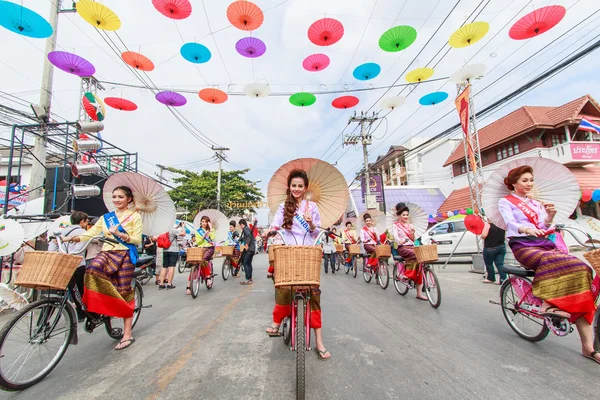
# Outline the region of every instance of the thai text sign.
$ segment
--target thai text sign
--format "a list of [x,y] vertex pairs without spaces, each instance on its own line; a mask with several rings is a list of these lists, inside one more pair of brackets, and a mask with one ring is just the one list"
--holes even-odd
[[579,143],[570,143],[571,153],[573,160],[583,160],[596,161],[600,160],[600,143],[586,142],[581,142]]
[[[376,201],[379,203],[383,203],[383,195],[384,197],[382,179],[380,175],[371,175],[369,180],[370,180],[369,188],[370,190],[370,194],[376,195]],[[365,198],[365,177],[363,176],[361,180],[361,195],[363,203]]]
[[254,202],[231,202],[231,201],[226,203],[226,208],[237,209],[247,209],[251,208],[255,209],[259,208],[268,207],[268,203],[262,201]]

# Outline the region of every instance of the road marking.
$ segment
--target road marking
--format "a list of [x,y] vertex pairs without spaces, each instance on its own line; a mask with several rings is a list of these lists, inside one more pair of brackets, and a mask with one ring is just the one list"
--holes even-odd
[[204,336],[215,329],[227,316],[235,307],[243,297],[247,295],[250,291],[251,286],[246,286],[239,295],[230,302],[219,315],[201,330],[194,335],[178,353],[174,362],[167,366],[161,368],[161,371],[169,371],[161,375],[155,382],[157,388],[152,395],[148,396],[146,400],[156,400],[160,395],[171,383],[186,364],[192,357],[194,352],[199,346],[197,342]]

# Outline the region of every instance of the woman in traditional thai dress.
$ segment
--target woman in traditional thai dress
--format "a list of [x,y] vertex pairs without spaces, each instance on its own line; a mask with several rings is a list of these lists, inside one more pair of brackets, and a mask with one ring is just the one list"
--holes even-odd
[[132,333],[132,326],[135,301],[132,283],[136,261],[138,256],[137,247],[142,242],[142,221],[139,213],[129,207],[133,200],[132,190],[126,186],[117,186],[112,193],[112,200],[116,210],[106,214],[84,235],[66,238],[66,240],[77,242],[82,241],[88,241],[94,236],[102,234],[106,237],[116,240],[118,244],[105,242],[101,251],[87,266],[84,278],[85,289],[82,300],[86,308],[90,312],[124,319],[123,337],[115,349],[120,350],[125,349],[135,342]]
[[415,284],[417,289],[417,299],[424,300],[428,298],[422,294],[423,280],[414,250],[415,230],[413,226],[409,221],[409,207],[404,203],[398,203],[395,208],[398,219],[393,226],[393,234],[398,253],[404,260],[405,267],[404,272],[405,277],[412,280]]
[[349,254],[349,245],[355,244],[359,243],[358,242],[357,234],[351,221],[346,221],[345,228],[342,232],[342,236],[345,246],[348,257],[345,259],[345,263],[349,266],[353,258]]
[[236,228],[236,221],[232,220],[229,224],[229,230],[227,238],[224,243],[225,245],[234,246],[234,251],[231,257],[236,266],[234,268],[232,275],[236,278],[240,276],[239,273],[240,266],[239,262],[241,253],[239,241],[240,235]]
[[[201,247],[205,249],[203,256],[203,260],[200,265],[201,274],[206,280],[208,276],[212,278],[212,272],[210,268],[209,261],[212,260],[215,250],[215,232],[212,228],[212,224],[208,216],[201,216],[200,228],[195,233],[196,243],[196,247]],[[186,295],[191,295],[190,283],[192,270],[191,270],[188,279],[188,284],[186,288]]]
[[[275,215],[270,228],[272,230],[280,230],[288,245],[307,245],[312,246],[319,234],[320,218],[318,207],[315,203],[304,198],[309,183],[306,171],[296,168],[289,173],[287,181],[287,197],[285,202],[280,205]],[[282,320],[292,314],[292,292],[290,288],[275,288],[276,296],[276,302],[273,312],[273,323],[266,331],[269,336],[280,336],[279,329]],[[325,360],[331,356],[323,344],[320,299],[321,292],[319,288],[312,288],[310,298],[311,316],[310,325],[314,330],[316,342],[315,350],[320,359]]]
[[365,224],[361,230],[360,235],[365,250],[369,256],[367,265],[374,267],[378,265],[378,259],[374,256],[375,250],[375,246],[380,244],[380,239],[379,234],[369,213],[365,213],[363,216],[363,220]]
[[565,318],[576,324],[582,344],[582,355],[600,363],[600,352],[594,351],[594,337],[592,325],[596,307],[594,293],[598,288],[592,286],[593,278],[591,268],[576,257],[559,251],[554,242],[547,238],[546,230],[551,227],[556,211],[554,205],[540,202],[528,197],[534,185],[533,169],[529,166],[521,166],[510,171],[504,181],[511,194],[499,200],[499,210],[507,226],[507,236],[515,258],[527,269],[535,271],[533,282],[533,294],[542,300],[541,315],[554,318]]

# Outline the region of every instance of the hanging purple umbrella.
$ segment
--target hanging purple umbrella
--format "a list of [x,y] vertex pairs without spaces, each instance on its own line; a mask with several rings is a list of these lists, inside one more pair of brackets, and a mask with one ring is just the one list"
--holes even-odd
[[182,95],[178,93],[170,91],[163,91],[156,94],[155,98],[164,105],[176,107],[185,105],[187,102],[186,98]]
[[95,72],[95,67],[90,62],[83,58],[72,53],[60,51],[55,51],[48,53],[48,60],[56,67],[66,72],[82,77],[92,76]]
[[251,37],[247,37],[239,40],[236,44],[236,49],[238,53],[245,57],[252,58],[256,58],[262,56],[266,50],[266,46],[264,42],[257,38]]

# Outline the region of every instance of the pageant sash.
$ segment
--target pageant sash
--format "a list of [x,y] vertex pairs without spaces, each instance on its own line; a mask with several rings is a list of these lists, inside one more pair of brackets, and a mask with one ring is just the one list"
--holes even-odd
[[354,237],[350,232],[350,231],[346,229],[345,232],[346,233],[346,237],[350,239],[351,243],[352,244],[356,244],[356,241]]
[[404,233],[406,237],[410,239],[412,241],[414,241],[414,238],[412,230],[408,227],[405,227],[402,223],[396,222],[395,225],[396,226]]
[[504,197],[512,204],[525,214],[524,215],[529,219],[529,221],[532,223],[538,228],[540,228],[539,223],[539,217],[536,211],[535,211],[530,207],[523,201],[511,195]]
[[228,232],[228,238],[230,242],[234,245],[236,250],[239,250],[240,248],[240,246],[237,240],[235,240],[234,236],[233,238],[233,234],[230,230],[230,232]]
[[[118,219],[117,214],[113,211],[108,213],[103,216],[106,227],[110,229],[113,227],[118,226],[118,231],[125,234],[128,234],[122,226]],[[119,238],[120,237],[113,236],[118,242],[128,248],[131,263],[135,266],[138,258],[138,252],[137,248],[134,244],[128,243]],[[129,218],[128,216],[123,222],[127,221]]]
[[209,244],[213,245],[213,242],[210,236],[206,236],[207,232],[203,228],[199,228],[197,231],[204,241],[208,242]]
[[295,220],[304,228],[307,233],[310,232],[310,226],[308,223],[300,214],[296,213],[294,217]]
[[378,239],[376,234],[370,230],[366,225],[364,228],[363,226],[363,230],[367,232],[371,238],[376,243],[378,243]]

